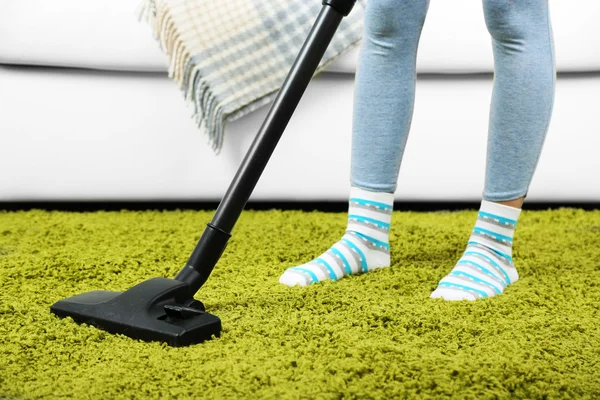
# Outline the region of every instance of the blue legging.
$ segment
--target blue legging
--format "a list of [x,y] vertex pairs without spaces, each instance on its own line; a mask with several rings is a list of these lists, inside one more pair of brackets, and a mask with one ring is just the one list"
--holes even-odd
[[[485,183],[482,199],[492,201],[511,200],[526,196],[542,150],[553,108],[556,76],[553,37],[547,0],[482,0],[487,28],[491,36],[494,56],[494,79],[489,124]],[[364,189],[383,192],[392,192],[396,190],[399,171],[411,124],[414,105],[416,78],[416,59],[419,40],[429,5],[429,0],[369,0],[365,8],[364,29],[355,81],[351,169],[351,184]]]

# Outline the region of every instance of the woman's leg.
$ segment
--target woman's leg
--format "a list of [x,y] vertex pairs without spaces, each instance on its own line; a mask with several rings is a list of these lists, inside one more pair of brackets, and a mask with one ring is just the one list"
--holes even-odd
[[555,68],[553,38],[549,10],[548,0],[513,1],[509,0],[484,0],[486,24],[491,35],[495,64],[495,70],[489,127],[486,177],[483,198],[492,201],[506,201],[526,196],[541,153],[551,117],[554,100],[556,75]]
[[418,45],[430,0],[368,0],[364,16],[364,32],[356,75],[353,122],[352,153],[348,226],[343,238],[320,256],[307,263],[287,269],[280,278],[280,282],[289,285],[305,285],[328,279],[337,280],[347,275],[389,266],[389,228],[398,174],[412,119],[416,79],[416,58]]
[[368,190],[393,193],[396,188],[399,171],[412,120],[416,85],[416,62],[418,45],[429,5],[429,0],[370,0],[365,11],[364,34],[359,62],[357,68],[354,108],[351,168],[351,185]]
[[485,20],[492,42],[495,65],[494,83],[490,113],[485,184],[482,203],[474,229],[465,252],[449,275],[443,278],[431,297],[451,300],[470,299],[492,296],[502,293],[505,287],[519,278],[512,259],[512,241],[518,218],[541,153],[551,117],[554,100],[556,74],[555,67],[553,37],[549,12],[548,0],[483,0]]

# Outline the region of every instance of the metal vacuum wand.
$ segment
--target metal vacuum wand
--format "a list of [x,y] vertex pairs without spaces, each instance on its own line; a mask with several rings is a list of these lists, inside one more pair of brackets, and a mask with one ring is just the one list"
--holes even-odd
[[208,223],[203,234],[184,268],[179,273],[174,279],[189,283],[192,293],[196,293],[206,281],[226,247],[234,226],[245,206],[262,173],[330,43],[342,19],[350,13],[356,0],[322,0],[323,7],[271,108],[267,116],[244,158],[236,174],[210,223]]

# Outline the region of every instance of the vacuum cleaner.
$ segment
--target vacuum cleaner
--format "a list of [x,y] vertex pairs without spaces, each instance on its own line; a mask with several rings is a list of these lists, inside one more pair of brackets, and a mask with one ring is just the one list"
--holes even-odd
[[208,224],[185,266],[174,279],[158,277],[144,281],[123,292],[96,290],[61,300],[51,306],[50,312],[61,318],[70,317],[76,322],[91,325],[114,334],[121,334],[138,340],[163,342],[175,347],[192,345],[220,336],[222,327],[220,318],[207,312],[202,302],[193,297],[206,281],[226,247],[233,228],[245,206],[263,171],[343,18],[351,12],[356,0],[322,0],[323,6],[314,24],[263,123],[252,143],[212,219]]

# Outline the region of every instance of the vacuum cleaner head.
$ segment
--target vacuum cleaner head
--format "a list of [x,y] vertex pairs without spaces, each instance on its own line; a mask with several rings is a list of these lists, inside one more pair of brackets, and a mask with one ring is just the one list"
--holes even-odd
[[58,301],[51,308],[51,312],[62,318],[71,317],[75,322],[88,324],[115,334],[122,334],[135,339],[164,342],[175,347],[185,346],[202,342],[221,335],[221,320],[216,316],[205,312],[204,306],[200,301],[194,300],[188,284],[177,280],[164,278],[154,278],[138,284],[125,292],[93,291]]

